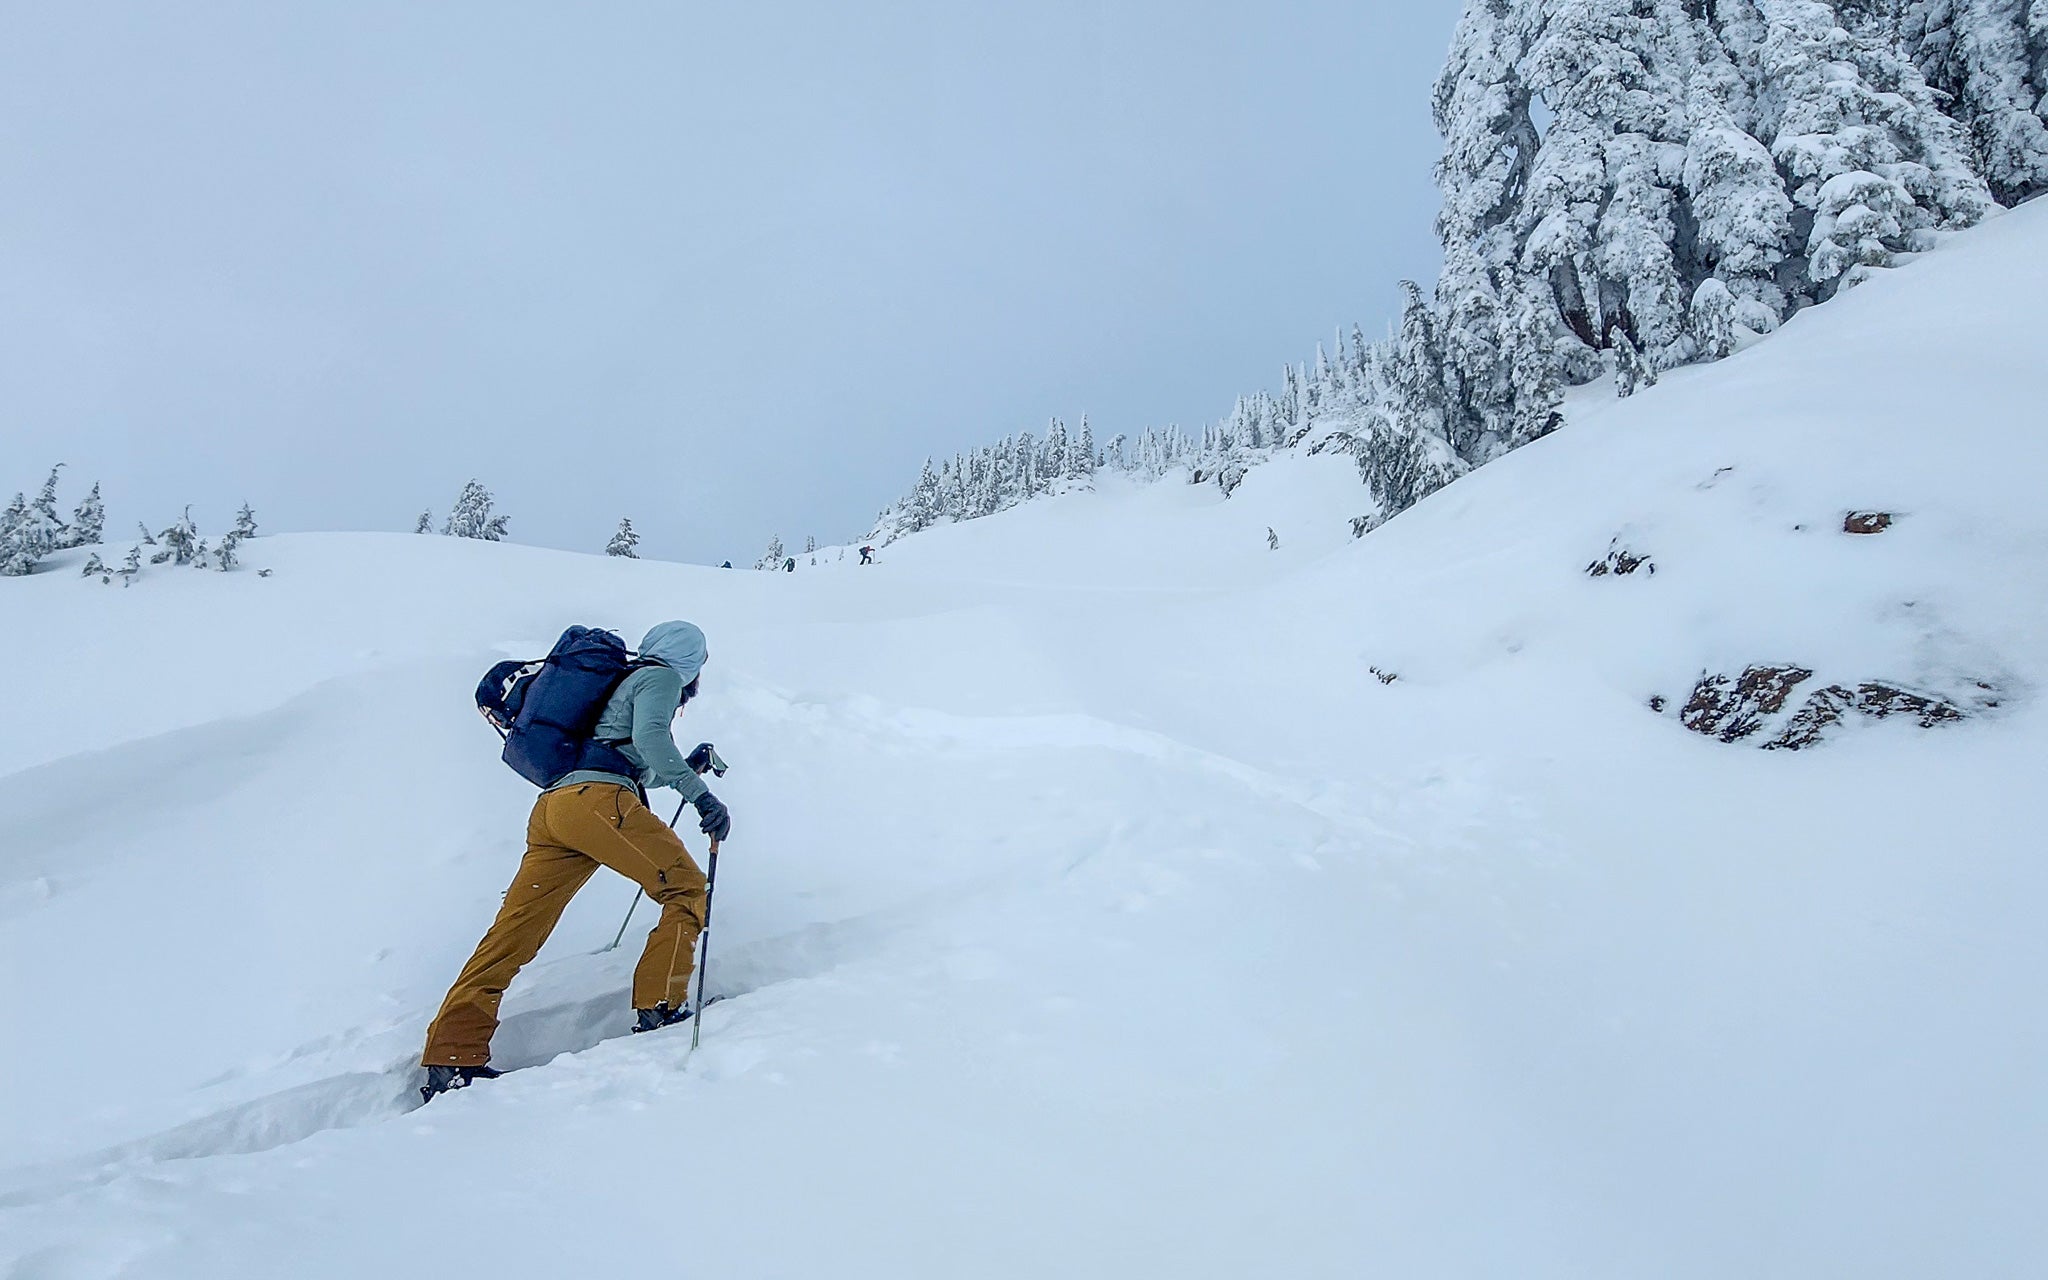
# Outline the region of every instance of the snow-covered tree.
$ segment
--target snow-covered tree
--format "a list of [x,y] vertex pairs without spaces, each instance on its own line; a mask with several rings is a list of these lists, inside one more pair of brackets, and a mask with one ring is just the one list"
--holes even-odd
[[2048,83],[2048,2],[2020,0],[1906,0],[1900,18],[1900,35],[1931,86],[1948,100],[1948,112],[1969,132],[1975,164],[2000,202],[2010,206],[2048,188]]
[[180,520],[158,534],[155,540],[161,549],[149,559],[151,564],[171,563],[180,566],[199,565],[206,553],[205,544],[197,529],[189,506],[184,509]]
[[124,588],[131,585],[140,574],[143,566],[141,543],[132,546],[124,561],[123,566],[114,573],[122,579]]
[[52,468],[30,510],[30,517],[35,526],[35,536],[38,544],[44,553],[72,545],[66,539],[70,526],[59,516],[57,493],[62,463]]
[[227,572],[239,566],[238,553],[239,545],[248,535],[243,534],[240,522],[221,539],[213,554],[215,566],[219,571]]
[[762,556],[754,568],[761,570],[778,570],[782,568],[787,557],[783,544],[778,535],[772,535]]
[[113,570],[103,562],[99,554],[95,551],[89,557],[87,562],[82,569],[81,576],[89,578],[97,576],[101,578],[103,585],[111,585]]
[[[1687,107],[1692,118],[1684,169],[1696,239],[1697,269],[1708,277],[1693,289],[1693,317],[1701,316],[1701,293],[1708,281],[1717,283],[1732,307],[1732,321],[1758,333],[1771,332],[1785,316],[1788,299],[1777,277],[1793,239],[1792,204],[1768,148],[1741,127],[1721,95],[1702,77],[1689,94]],[[1714,359],[1726,354],[1724,334],[1702,334],[1695,328],[1695,346]],[[1719,296],[1710,293],[1708,307],[1719,306]]]
[[1732,354],[1739,342],[1737,303],[1729,287],[1718,278],[1710,278],[1700,284],[1695,291],[1690,311],[1689,323],[1698,354],[1704,359],[1717,360]]
[[633,527],[629,518],[622,518],[605,549],[606,556],[625,558],[638,558],[636,549],[640,539]]
[[416,522],[414,534],[431,534],[433,530],[433,523],[430,509],[421,512]]
[[1765,122],[1771,153],[1787,180],[1795,207],[1813,214],[1800,265],[1822,301],[1856,268],[1885,265],[1899,252],[1924,248],[1930,229],[1972,225],[1993,208],[1989,190],[1971,166],[1959,126],[1941,113],[1935,93],[1899,46],[1895,22],[1880,13],[1838,8],[1824,0],[1752,0],[1768,27],[1756,56],[1777,108]]
[[1443,328],[1444,376],[1469,421],[1460,423],[1461,448],[1473,449],[1483,437],[1505,438],[1516,389],[1507,376],[1512,357],[1502,349],[1501,289],[1521,271],[1517,221],[1542,141],[1532,117],[1533,92],[1520,71],[1531,26],[1508,0],[1469,0],[1455,35],[1450,54],[1434,88],[1432,110],[1445,146],[1435,172],[1442,203],[1436,224],[1445,259],[1435,292]]
[[1615,369],[1614,381],[1617,397],[1630,398],[1640,386],[1655,385],[1657,378],[1655,367],[1645,359],[1625,332],[1616,332],[1613,347]]
[[257,525],[251,505],[245,502],[237,512],[232,532],[243,540],[258,536]]
[[40,539],[38,526],[24,494],[19,492],[0,515],[0,576],[26,576],[34,571],[45,551]]
[[99,484],[95,483],[87,495],[74,510],[64,545],[68,547],[97,546],[104,540],[105,513]]
[[445,535],[491,541],[502,541],[508,534],[508,516],[493,514],[494,498],[477,480],[471,480],[466,484],[442,530]]

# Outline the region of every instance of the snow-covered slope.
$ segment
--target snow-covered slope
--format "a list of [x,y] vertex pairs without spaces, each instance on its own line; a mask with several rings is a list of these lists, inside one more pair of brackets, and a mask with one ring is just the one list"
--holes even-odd
[[[1356,484],[1343,460],[1290,458],[1256,470],[1228,503],[1211,488],[1108,487],[904,540],[868,570],[833,559],[790,576],[613,561],[435,538],[328,536],[261,540],[246,558],[273,577],[156,571],[125,592],[56,572],[0,586],[0,622],[17,643],[0,729],[0,1261],[9,1277],[483,1275],[2028,1276],[2048,1253],[2043,808],[2048,662],[2048,433],[2040,429],[2048,207],[2031,206],[1877,279],[1746,353],[1620,402],[1577,401],[1569,428],[1469,477],[1356,544],[1341,536]],[[714,658],[686,729],[720,743],[737,828],[721,870],[707,1034],[621,1038],[632,947],[603,954],[632,893],[614,877],[594,880],[509,1000],[497,1063],[534,1070],[410,1111],[420,1032],[512,872],[529,796],[467,703],[474,676],[499,655],[537,653],[570,620],[639,628],[672,615],[704,624]],[[1645,704],[1758,662],[1954,695],[1991,683],[2002,706],[1958,725],[1848,724],[1812,752],[1767,752],[1699,737]],[[1615,537],[1656,561],[1656,575],[1586,577]],[[1852,509],[1900,517],[1878,537],[1838,532]]]

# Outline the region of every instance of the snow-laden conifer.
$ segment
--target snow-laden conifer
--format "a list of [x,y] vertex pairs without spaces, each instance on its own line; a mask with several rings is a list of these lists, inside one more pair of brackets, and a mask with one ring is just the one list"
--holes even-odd
[[1970,167],[1960,129],[1938,109],[1936,95],[1898,45],[1896,25],[1881,12],[1839,12],[1825,0],[1753,0],[1767,27],[1756,68],[1777,107],[1763,123],[1773,157],[1787,177],[1794,206],[1813,213],[1813,228],[1802,248],[1804,274],[1824,300],[1854,268],[1887,264],[1895,253],[1927,247],[1926,231],[1972,225],[1993,207],[1989,189]]
[[239,564],[238,553],[239,545],[247,536],[242,531],[242,527],[240,522],[225,535],[213,552],[214,565],[219,571],[227,572],[237,568]]
[[[1687,96],[1691,125],[1684,170],[1701,269],[1720,286],[1733,308],[1733,321],[1761,334],[1775,329],[1787,312],[1787,296],[1777,277],[1793,238],[1791,218],[1793,205],[1767,147],[1738,125],[1730,108],[1704,76]],[[1720,335],[1695,332],[1695,340],[1712,359],[1726,353]],[[1702,282],[1694,287],[1693,313],[1700,315]],[[1720,304],[1717,296],[1707,303],[1710,310]]]
[[422,511],[417,519],[414,530],[414,534],[431,534],[433,530],[433,522],[430,509]]
[[64,545],[68,547],[96,546],[102,543],[104,536],[105,514],[99,484],[95,483],[73,512]]
[[623,558],[638,558],[636,549],[640,540],[629,519],[623,517],[604,550],[607,556]]
[[30,508],[29,516],[34,528],[34,542],[41,555],[73,545],[68,539],[69,525],[59,516],[57,496],[61,470],[64,464],[60,463],[53,467]]
[[[2001,203],[2014,204],[2048,188],[2048,120],[2044,120],[2048,78],[2042,75],[2041,62],[2048,40],[2037,26],[2030,26],[2028,0],[1907,0],[1900,16],[1901,36],[1931,86],[1948,99],[1948,112],[1968,131],[1978,168]],[[2048,4],[2033,0],[2033,18],[2039,23]]]
[[759,570],[781,570],[787,557],[780,535],[771,535],[764,554],[756,563],[755,568]]
[[173,564],[179,566],[191,566],[199,564],[206,552],[205,545],[191,514],[191,509],[187,505],[178,521],[158,534],[155,540],[160,549],[150,557],[150,564]]
[[494,499],[490,492],[476,480],[471,480],[465,486],[441,531],[447,535],[489,541],[501,541],[508,535],[508,517],[493,513]]
[[0,576],[26,576],[32,572],[44,553],[38,534],[37,526],[25,495],[18,492],[10,504],[0,514]]

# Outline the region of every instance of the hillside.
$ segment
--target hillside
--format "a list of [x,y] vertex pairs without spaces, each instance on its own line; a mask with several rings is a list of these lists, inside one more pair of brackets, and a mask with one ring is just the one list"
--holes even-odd
[[[255,540],[243,558],[273,575],[154,571],[124,591],[54,571],[0,584],[0,622],[19,647],[0,729],[0,1023],[9,1029],[0,1102],[0,1273],[12,1278],[428,1275],[987,1276],[2027,1276],[2044,1253],[2048,968],[2041,762],[2048,759],[2048,438],[2039,421],[2048,207],[2037,201],[1793,319],[1771,340],[1618,401],[1591,386],[1565,402],[1566,428],[1473,473],[1355,542],[1351,460],[1289,456],[1252,470],[1240,490],[1117,482],[898,541],[879,565],[749,574],[435,538],[337,534]],[[529,796],[468,704],[475,677],[499,656],[536,654],[571,620],[639,629],[677,615],[704,625],[713,657],[683,733],[719,742],[736,830],[720,871],[706,1036],[623,1037],[631,947],[603,953],[632,894],[615,876],[595,879],[508,999],[496,1064],[531,1069],[415,1110],[420,1032],[512,873]],[[1750,736],[1723,743],[1680,724],[1701,677],[1794,667],[1811,672]],[[1875,683],[1959,709],[1935,728],[1850,711],[1809,751],[1760,750],[1817,691]],[[1657,571],[1588,576],[1612,545],[1652,559]],[[1891,515],[1881,534],[1842,532],[1855,512]]]

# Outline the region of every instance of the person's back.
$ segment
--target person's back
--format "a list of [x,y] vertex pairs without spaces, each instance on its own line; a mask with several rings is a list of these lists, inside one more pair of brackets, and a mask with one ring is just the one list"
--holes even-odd
[[425,1097],[497,1074],[487,1066],[503,993],[520,968],[537,954],[570,900],[600,865],[633,879],[661,909],[633,978],[634,1031],[650,1030],[691,1017],[687,997],[695,945],[704,923],[707,880],[675,831],[647,809],[646,791],[656,787],[672,787],[699,810],[700,830],[718,842],[730,835],[730,816],[699,778],[714,758],[707,744],[686,758],[675,746],[670,725],[695,694],[707,653],[702,631],[687,622],[668,622],[653,628],[642,642],[639,665],[620,682],[607,699],[591,737],[613,746],[635,771],[633,777],[598,768],[573,771],[544,788],[529,818],[526,852],[496,918],[454,984],[430,1028],[422,1061],[429,1071]]

